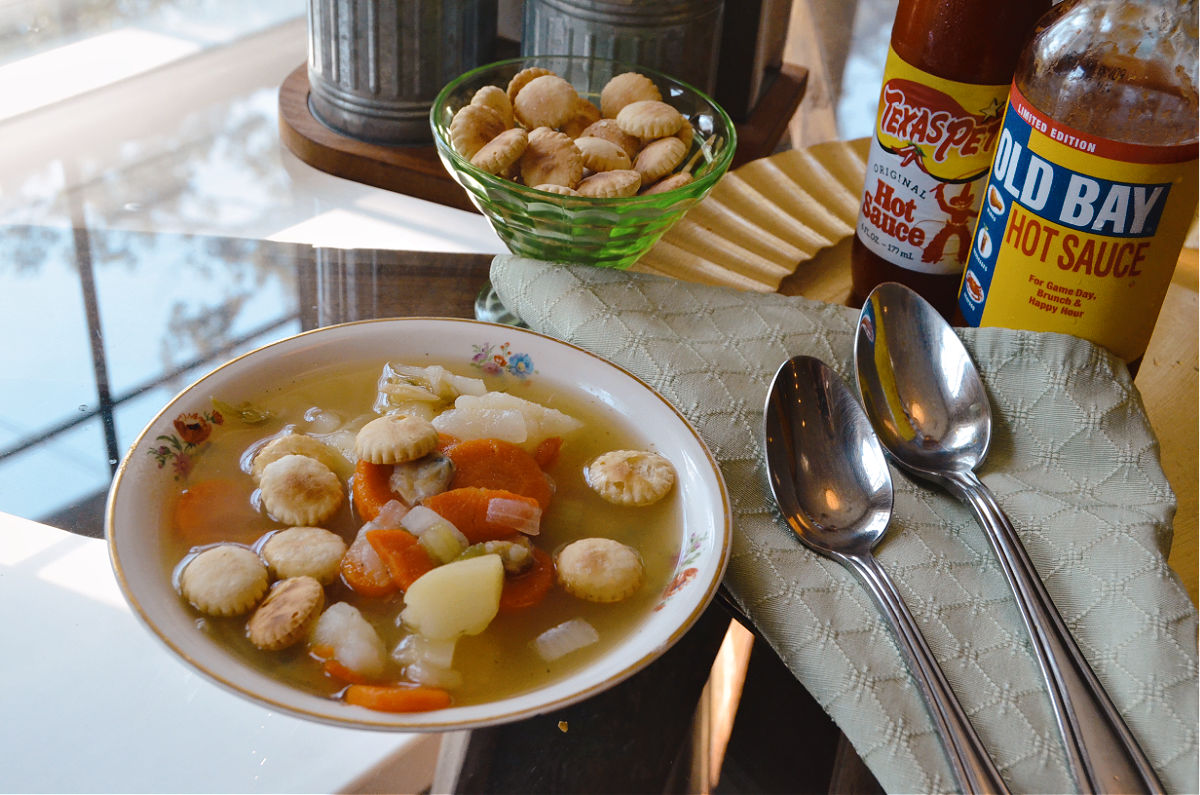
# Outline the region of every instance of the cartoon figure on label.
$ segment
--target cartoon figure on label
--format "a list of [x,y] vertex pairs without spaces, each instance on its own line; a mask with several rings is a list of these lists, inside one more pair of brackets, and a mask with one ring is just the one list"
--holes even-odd
[[971,182],[964,183],[958,195],[947,200],[945,193],[945,183],[939,183],[932,191],[940,207],[948,216],[942,227],[923,250],[922,261],[926,263],[935,263],[943,258],[946,244],[952,236],[958,238],[958,246],[956,257],[960,265],[965,264],[970,244],[970,224],[974,219],[973,205],[974,199]]

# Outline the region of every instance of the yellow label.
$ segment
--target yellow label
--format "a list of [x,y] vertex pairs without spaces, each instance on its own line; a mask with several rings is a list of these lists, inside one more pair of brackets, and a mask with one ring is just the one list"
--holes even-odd
[[914,67],[889,48],[877,120],[877,137],[882,147],[896,154],[908,164],[914,163],[925,173],[941,181],[958,182],[975,179],[986,174],[1001,126],[1008,85],[981,85],[946,80]]
[[987,185],[985,203],[974,233],[969,262],[960,291],[959,306],[968,323],[1073,334],[1103,344],[1127,362],[1139,358],[1145,351],[1197,202],[1196,146],[1152,147],[1123,144],[1072,131],[1045,117],[1028,104],[1014,86]]
[[870,151],[858,228],[859,239],[883,258],[911,270],[929,273],[959,273],[966,262],[972,227],[979,210],[983,187],[1001,124],[1007,85],[978,85],[945,80],[910,65],[889,48],[873,146]]

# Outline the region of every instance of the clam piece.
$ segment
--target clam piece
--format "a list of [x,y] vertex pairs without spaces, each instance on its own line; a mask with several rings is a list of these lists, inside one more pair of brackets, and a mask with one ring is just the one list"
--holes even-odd
[[415,460],[395,465],[389,480],[389,486],[392,492],[398,495],[409,505],[415,505],[425,498],[446,490],[454,476],[455,468],[452,460],[440,453],[433,452]]

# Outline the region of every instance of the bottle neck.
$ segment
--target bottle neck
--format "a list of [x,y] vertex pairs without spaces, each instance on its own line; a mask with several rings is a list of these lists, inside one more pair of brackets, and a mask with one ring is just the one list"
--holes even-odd
[[1038,111],[1084,133],[1127,143],[1154,145],[1181,144],[1197,140],[1197,58],[1195,0],[1168,3],[1133,0],[1077,0],[1055,10],[1021,55],[1014,78],[1017,87]]
[[1029,37],[1038,18],[1050,8],[1050,0],[1008,0],[998,3],[987,0],[900,0],[892,33],[891,45],[905,61],[937,76],[961,82],[996,85],[1007,84],[1011,81],[1018,56]]

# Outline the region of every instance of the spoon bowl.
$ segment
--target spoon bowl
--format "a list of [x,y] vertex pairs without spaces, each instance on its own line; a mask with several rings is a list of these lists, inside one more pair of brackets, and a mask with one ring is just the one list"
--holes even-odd
[[970,508],[983,530],[1013,594],[1047,688],[1072,776],[1082,791],[1107,793],[1162,792],[1162,787],[1150,763],[1074,641],[1009,518],[974,470],[984,461],[991,435],[992,415],[982,379],[959,336],[931,305],[908,288],[892,282],[876,286],[862,308],[855,340],[854,357],[857,384],[867,416],[893,460],[910,473],[943,486]]
[[770,485],[789,528],[807,547],[842,564],[860,580],[889,624],[903,656],[928,707],[957,781],[966,792],[1007,792],[1006,787],[895,586],[871,552],[885,533],[892,514],[893,487],[885,456],[865,414],[847,385],[820,360],[802,356],[786,361],[777,372],[765,406],[764,428]]
[[[772,488],[780,505],[789,507],[784,513],[797,537],[813,550],[826,555],[850,549],[859,554],[870,552],[884,535],[892,514],[893,488],[884,453],[858,403],[848,389],[838,389],[832,380],[838,377],[817,359],[798,356],[779,369],[765,417],[767,439],[775,441],[766,446]],[[846,449],[845,454],[831,455],[829,451]]]
[[932,476],[944,471],[972,471],[985,459],[990,441],[992,424],[990,402],[970,356],[950,325],[917,294],[897,284],[882,285],[864,305],[860,318],[855,357],[859,388],[864,407],[885,447],[895,455],[902,449],[905,467]]

